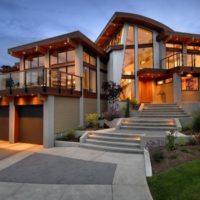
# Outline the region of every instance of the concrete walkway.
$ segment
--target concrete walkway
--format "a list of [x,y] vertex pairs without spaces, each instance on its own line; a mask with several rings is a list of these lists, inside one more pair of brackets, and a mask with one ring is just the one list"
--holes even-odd
[[[14,166],[23,162],[31,156],[29,155],[39,154],[40,155],[56,157],[57,165],[62,165],[58,159],[76,159],[84,163],[83,161],[89,161],[94,164],[99,163],[105,164],[111,164],[112,166],[116,166],[114,176],[111,183],[94,184],[87,181],[87,184],[79,184],[79,178],[74,175],[75,183],[77,184],[44,184],[37,184],[22,182],[18,183],[12,182],[0,182],[0,200],[24,200],[28,199],[33,200],[101,200],[152,200],[146,181],[143,155],[124,154],[91,150],[71,147],[72,148],[63,148],[41,149],[41,147],[35,147],[16,154],[6,159],[0,161],[0,170],[6,170],[10,169]],[[52,173],[52,166],[47,161],[46,166],[46,170]],[[39,169],[39,163],[37,166],[37,161],[33,161],[32,165]],[[68,173],[63,170],[63,174]],[[34,172],[35,176],[37,176],[37,172]],[[81,167],[77,165],[77,169]],[[23,177],[23,169],[21,173]],[[76,168],[75,164],[73,168]],[[95,172],[99,174],[99,171]]]

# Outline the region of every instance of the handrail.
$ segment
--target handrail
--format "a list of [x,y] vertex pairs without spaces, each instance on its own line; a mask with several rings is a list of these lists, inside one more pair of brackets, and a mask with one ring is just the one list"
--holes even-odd
[[171,57],[173,57],[177,55],[183,55],[187,53],[183,53],[177,52],[179,53],[176,53],[161,59],[160,61],[166,60],[167,59]]

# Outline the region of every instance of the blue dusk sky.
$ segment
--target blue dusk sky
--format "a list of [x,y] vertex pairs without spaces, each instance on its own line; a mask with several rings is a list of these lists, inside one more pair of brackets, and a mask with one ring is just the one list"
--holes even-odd
[[7,64],[12,65],[19,60],[14,58],[7,54],[7,49],[16,46],[24,44],[46,38],[74,31],[79,30],[89,37],[93,41],[96,39],[114,12],[118,11],[134,13],[146,16],[161,22],[175,30],[183,32],[200,33],[200,1],[198,0],[0,0],[0,65]]

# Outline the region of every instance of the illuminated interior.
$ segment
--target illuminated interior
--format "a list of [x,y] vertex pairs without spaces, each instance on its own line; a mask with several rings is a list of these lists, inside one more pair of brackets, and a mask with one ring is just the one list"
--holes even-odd
[[181,78],[181,82],[182,90],[185,91],[198,91],[199,85],[198,81],[198,77],[194,77],[190,74],[186,74],[188,75]]
[[139,69],[149,68],[153,68],[153,51],[152,47],[147,47],[149,48],[139,48],[138,51],[138,65]]
[[128,29],[127,37],[126,41],[126,45],[134,45],[134,40],[135,42],[134,37],[134,27],[133,26],[129,26]]
[[134,79],[121,79],[121,85],[122,89],[123,89],[121,94],[120,95],[120,100],[123,101],[127,99],[127,98],[132,99],[136,98],[135,97],[134,88]]
[[122,74],[125,75],[133,75],[134,73],[134,49],[126,49],[125,52],[124,60],[124,64]]
[[138,28],[138,44],[152,44],[153,42],[153,36],[152,32],[142,28]]

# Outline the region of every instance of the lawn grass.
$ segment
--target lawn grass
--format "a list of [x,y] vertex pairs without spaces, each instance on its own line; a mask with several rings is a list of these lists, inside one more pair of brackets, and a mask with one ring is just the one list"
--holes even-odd
[[148,184],[154,200],[199,200],[200,198],[200,160],[193,160],[195,161],[188,162],[172,169],[165,172],[163,172],[150,178],[148,178]]

